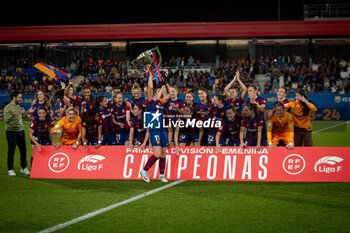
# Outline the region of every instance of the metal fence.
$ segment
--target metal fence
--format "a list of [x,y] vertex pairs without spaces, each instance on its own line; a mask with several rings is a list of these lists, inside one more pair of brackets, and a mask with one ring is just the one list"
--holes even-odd
[[350,18],[350,4],[306,4],[308,5],[304,5],[304,20],[349,20]]

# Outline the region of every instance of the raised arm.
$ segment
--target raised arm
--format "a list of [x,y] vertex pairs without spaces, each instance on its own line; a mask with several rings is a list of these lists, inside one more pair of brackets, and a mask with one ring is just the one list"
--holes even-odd
[[153,77],[151,72],[149,72],[148,82],[147,91],[147,98],[148,100],[152,100],[153,96],[154,89],[153,84]]
[[237,69],[236,74],[231,82],[228,84],[227,85],[224,89],[224,95],[228,96],[229,95],[228,92],[234,83],[237,79],[237,72],[239,76],[239,72]]
[[240,85],[242,89],[241,99],[244,100],[248,92],[248,90],[246,86],[244,84],[240,79],[239,71],[237,71],[236,74],[237,80]]
[[71,79],[70,78],[68,86],[65,88],[64,95],[73,100],[77,99],[75,98],[77,97],[69,94],[69,90],[72,86],[74,84],[75,80]]

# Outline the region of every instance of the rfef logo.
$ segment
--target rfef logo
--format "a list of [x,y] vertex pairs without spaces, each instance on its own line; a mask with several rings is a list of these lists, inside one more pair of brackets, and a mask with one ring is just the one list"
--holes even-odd
[[92,171],[100,170],[103,168],[103,164],[101,163],[100,162],[105,159],[105,157],[100,155],[89,155],[87,156],[86,156],[80,160],[77,166],[78,166],[78,170],[83,170],[91,172]]
[[62,153],[57,153],[53,155],[52,155],[50,159],[49,160],[48,164],[49,168],[52,172],[58,173],[62,172],[68,168],[70,162],[69,158],[66,154]]
[[306,164],[304,158],[301,156],[297,154],[290,154],[292,155],[288,155],[283,161],[283,168],[285,172],[291,175],[296,175],[300,173],[304,170]]
[[143,127],[146,129],[159,129],[161,128],[162,120],[162,113],[161,113],[158,111],[154,112],[144,112],[143,118],[144,120]]
[[327,156],[320,159],[315,163],[314,168],[315,172],[332,173],[337,173],[341,171],[342,170],[342,166],[338,164],[340,163],[345,159],[335,156]]

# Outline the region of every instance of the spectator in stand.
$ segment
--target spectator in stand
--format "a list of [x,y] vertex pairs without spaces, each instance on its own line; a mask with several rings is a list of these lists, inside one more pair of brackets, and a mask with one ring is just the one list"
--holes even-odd
[[270,81],[266,81],[264,85],[264,93],[266,94],[271,93],[272,89],[272,86]]
[[187,66],[194,66],[195,64],[195,62],[193,56],[190,56],[187,61]]
[[105,86],[105,91],[107,94],[111,94],[113,89],[113,87],[112,87],[110,82],[109,81],[106,87]]

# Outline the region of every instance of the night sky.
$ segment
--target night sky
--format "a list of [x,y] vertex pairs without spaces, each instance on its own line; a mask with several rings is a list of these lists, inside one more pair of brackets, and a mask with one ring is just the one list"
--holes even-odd
[[[8,3],[5,8],[1,8],[3,12],[0,16],[0,26],[56,25],[102,24],[139,23],[189,22],[210,22],[233,21],[277,21],[280,14],[280,20],[303,20],[303,4],[327,3],[332,4],[347,3],[347,1],[315,0],[299,1],[301,0],[280,0],[280,8],[278,8],[278,0],[267,1],[267,0],[256,3],[252,1],[235,1],[231,0],[228,4],[221,1],[215,1],[216,4],[212,3],[200,3],[188,5],[189,1],[182,3],[178,1],[163,1],[162,3],[149,1],[143,1],[144,5],[138,4],[140,1],[127,1],[134,3],[129,5],[118,1],[110,2],[104,1],[100,2],[86,2],[76,7],[69,3],[55,2],[46,2],[45,7],[35,1],[29,1],[32,3]],[[5,12],[12,12],[12,14],[2,14]]]

